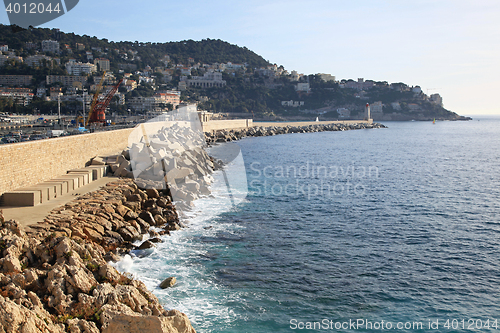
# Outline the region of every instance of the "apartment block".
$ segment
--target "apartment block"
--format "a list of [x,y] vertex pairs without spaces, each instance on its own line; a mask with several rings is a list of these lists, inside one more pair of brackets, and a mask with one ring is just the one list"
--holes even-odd
[[59,53],[60,49],[60,45],[59,44],[57,41],[49,40],[45,40],[41,42],[42,50],[44,52],[48,52]]
[[33,77],[32,75],[0,75],[0,85],[7,86],[27,86],[31,85]]
[[46,78],[46,84],[49,85],[58,82],[62,84],[62,85],[66,87],[73,87],[75,82],[78,82],[83,85],[87,82],[87,77],[83,76],[67,76],[51,75],[47,75]]

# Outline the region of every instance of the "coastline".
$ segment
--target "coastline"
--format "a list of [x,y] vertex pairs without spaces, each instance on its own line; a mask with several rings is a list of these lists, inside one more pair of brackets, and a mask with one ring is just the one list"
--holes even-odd
[[[0,313],[0,324],[9,331],[15,332],[30,329],[34,332],[140,332],[196,332],[185,315],[175,310],[166,311],[143,283],[117,271],[109,262],[117,261],[135,247],[132,243],[149,234],[149,239],[138,249],[146,249],[161,241],[160,237],[183,227],[178,218],[178,213],[172,202],[170,190],[140,189],[132,179],[124,178],[109,183],[101,189],[84,195],[52,211],[43,221],[24,230],[14,221],[2,222],[3,228],[0,241],[3,251],[3,257],[0,261],[3,271],[0,276],[1,301],[4,310]],[[305,126],[288,126],[255,127],[243,130],[223,130],[205,134],[206,143],[234,141],[248,136],[267,136],[291,133],[307,133],[325,131],[340,131],[371,128],[384,128],[382,124],[320,124]],[[139,329],[140,323],[147,323],[147,329]],[[150,227],[161,227],[162,231],[156,232]]]

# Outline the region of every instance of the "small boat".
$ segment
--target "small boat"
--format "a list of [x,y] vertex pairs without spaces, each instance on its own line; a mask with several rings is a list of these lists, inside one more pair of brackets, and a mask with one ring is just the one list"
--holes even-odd
[[319,122],[319,117],[317,117],[315,121],[318,122]]
[[435,118],[434,117],[433,124],[437,123],[436,122]]

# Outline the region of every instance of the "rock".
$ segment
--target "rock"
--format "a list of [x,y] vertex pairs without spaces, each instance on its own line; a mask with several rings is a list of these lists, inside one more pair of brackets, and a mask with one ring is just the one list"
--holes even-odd
[[161,243],[164,241],[162,240],[158,237],[155,237],[148,240],[149,241],[153,243]]
[[97,282],[92,274],[86,271],[82,268],[71,266],[65,270],[70,274],[65,277],[66,281],[74,287],[77,291],[81,291],[85,293],[89,292],[91,288],[98,284]]
[[59,325],[54,324],[47,313],[43,311],[34,312],[25,307],[17,304],[11,300],[0,295],[0,332],[21,332],[32,333],[42,332],[61,333],[65,332],[64,325],[58,324]]
[[113,282],[121,280],[120,279],[120,275],[116,270],[115,268],[108,264],[105,264],[100,267],[98,272],[100,277],[104,280],[109,282]]
[[140,202],[142,201],[142,197],[138,194],[134,194],[132,195],[128,197],[127,196],[127,201],[134,202]]
[[156,222],[152,214],[151,213],[147,211],[144,211],[139,214],[139,217],[149,224],[149,225],[154,226],[156,225]]
[[150,224],[149,224],[142,219],[140,218],[138,218],[135,220],[138,225],[139,225],[141,229],[141,233],[146,234],[144,233],[148,233],[150,228]]
[[167,223],[167,220],[163,217],[160,215],[156,215],[154,216],[155,224],[155,225],[159,227],[162,226]]
[[142,250],[156,247],[156,245],[152,242],[148,240],[144,242],[136,249],[138,250]]
[[99,243],[102,239],[102,235],[93,229],[89,227],[84,227],[83,230],[84,234],[88,237],[95,242]]
[[123,217],[126,213],[130,211],[130,209],[125,206],[121,205],[117,205],[119,206],[116,206],[114,211],[118,214]]
[[139,215],[135,212],[131,210],[128,210],[126,214],[123,216],[126,222],[127,221],[134,220],[138,218]]
[[174,277],[170,277],[161,282],[160,287],[160,288],[165,289],[174,286],[176,282],[176,278]]
[[95,323],[91,321],[87,321],[82,319],[71,319],[66,322],[67,323],[69,332],[74,333],[100,333],[100,331]]
[[147,194],[149,198],[158,198],[159,196],[159,194],[157,190],[155,189],[147,189],[146,191],[146,195]]
[[118,311],[112,312],[108,311],[106,314],[106,321],[103,325],[102,333],[114,333],[118,332],[137,333],[195,333],[194,329],[191,325],[186,315],[178,311],[169,311],[166,316],[159,317],[155,316],[141,316],[134,313],[125,313]]

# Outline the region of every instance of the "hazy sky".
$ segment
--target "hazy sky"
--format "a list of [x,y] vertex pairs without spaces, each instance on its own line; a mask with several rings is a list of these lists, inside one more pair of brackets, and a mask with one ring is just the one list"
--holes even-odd
[[[410,85],[420,85],[425,93],[439,92],[443,98],[445,107],[462,115],[485,114],[500,114],[500,108],[496,101],[500,71],[500,0],[479,0],[473,1],[455,0],[443,1],[437,0],[389,1],[310,0],[306,1],[284,0],[227,1],[223,0],[190,0],[178,1],[82,0],[71,12],[43,26],[116,41],[120,40],[162,42],[190,39],[199,40],[207,38],[220,39],[251,49],[271,62],[305,74],[329,73],[339,78],[361,78],[392,82],[404,82]],[[8,24],[6,12],[0,14],[0,23]]]

